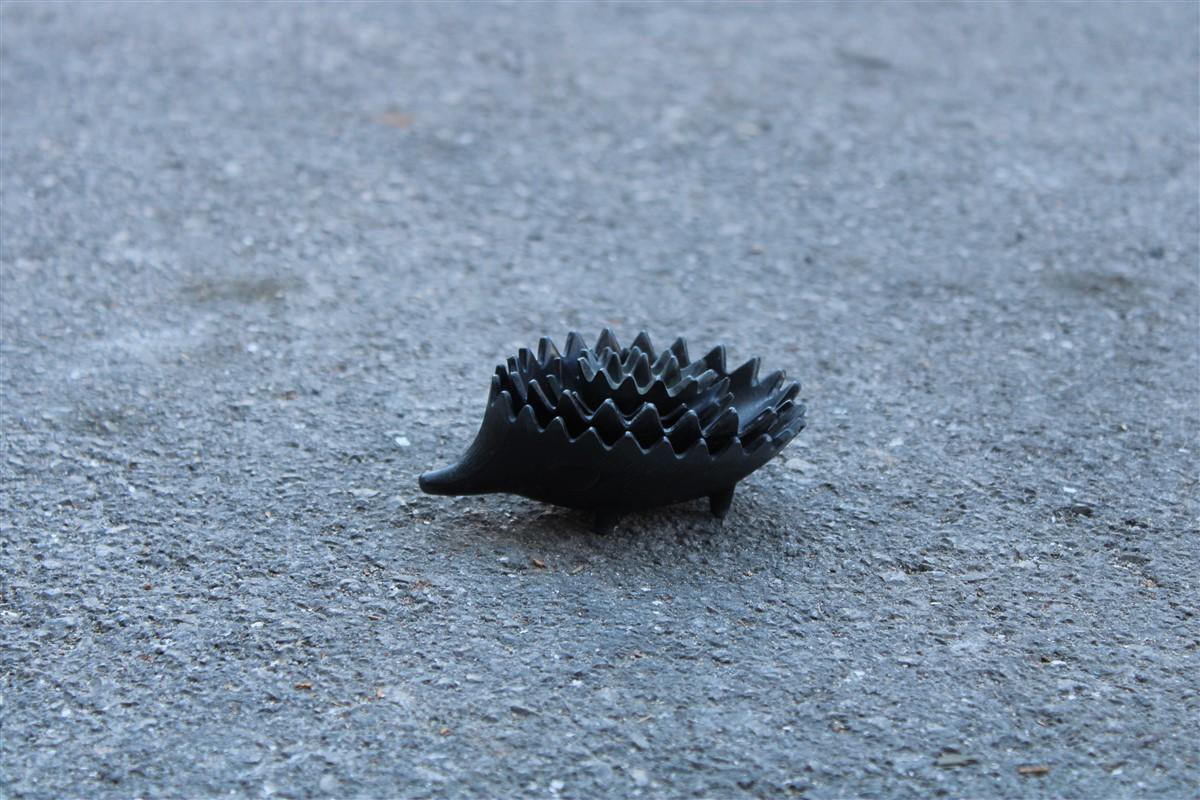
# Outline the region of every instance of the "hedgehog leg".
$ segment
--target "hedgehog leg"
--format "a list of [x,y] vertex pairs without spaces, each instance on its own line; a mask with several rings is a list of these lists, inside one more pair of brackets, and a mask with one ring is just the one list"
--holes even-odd
[[620,520],[622,515],[618,512],[609,510],[596,511],[593,518],[592,527],[593,532],[600,535],[606,535],[612,532]]
[[710,507],[712,514],[719,519],[724,519],[731,506],[736,487],[736,484],[728,488],[709,495]]

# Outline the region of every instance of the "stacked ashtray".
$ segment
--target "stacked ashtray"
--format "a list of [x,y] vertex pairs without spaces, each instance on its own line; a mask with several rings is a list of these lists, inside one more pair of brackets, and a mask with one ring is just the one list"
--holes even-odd
[[495,370],[483,422],[475,440],[457,464],[419,476],[421,488],[428,493],[450,495],[510,493],[557,505],[595,511],[597,531],[609,531],[624,513],[708,496],[713,514],[722,518],[729,509],[737,482],[774,457],[805,425],[805,406],[796,399],[801,388],[780,370],[758,380],[760,359],[754,358],[729,373],[722,345],[696,361],[689,361],[686,342],[681,338],[658,354],[644,331],[627,347],[621,347],[612,331],[606,329],[592,348],[576,332],[568,335],[563,353],[547,337],[540,340],[536,356],[526,348]]

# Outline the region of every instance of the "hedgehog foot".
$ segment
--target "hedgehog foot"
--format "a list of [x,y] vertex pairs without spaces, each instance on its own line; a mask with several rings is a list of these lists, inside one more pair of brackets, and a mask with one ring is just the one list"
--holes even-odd
[[612,532],[619,522],[622,516],[619,512],[611,511],[599,511],[594,514],[592,525],[592,531],[597,534],[602,535],[606,535]]
[[724,519],[731,506],[736,487],[736,485],[709,495],[710,509],[712,514],[719,519]]

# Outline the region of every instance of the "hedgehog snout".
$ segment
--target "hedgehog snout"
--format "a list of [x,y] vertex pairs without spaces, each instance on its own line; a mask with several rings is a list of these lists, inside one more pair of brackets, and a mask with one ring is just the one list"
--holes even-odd
[[444,468],[423,473],[419,475],[419,484],[422,491],[429,494],[438,495],[460,495],[481,493],[479,489],[480,483],[471,469],[467,468],[461,462]]

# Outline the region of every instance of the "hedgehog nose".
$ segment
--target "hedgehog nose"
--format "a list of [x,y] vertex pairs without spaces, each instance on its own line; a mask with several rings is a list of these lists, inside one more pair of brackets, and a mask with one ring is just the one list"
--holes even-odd
[[422,491],[429,494],[438,495],[458,495],[474,493],[476,481],[461,464],[455,464],[444,468],[423,473],[419,477],[419,484]]
[[456,469],[452,466],[437,470],[426,472],[419,475],[419,485],[422,491],[428,494],[439,495],[452,495],[456,493],[454,487],[456,483],[454,473]]

